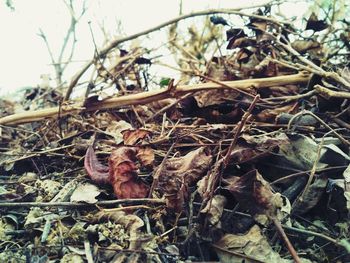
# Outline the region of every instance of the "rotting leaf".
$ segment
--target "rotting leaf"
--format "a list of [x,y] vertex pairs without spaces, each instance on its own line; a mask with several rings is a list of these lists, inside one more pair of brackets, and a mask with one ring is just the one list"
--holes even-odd
[[122,132],[124,141],[124,144],[129,145],[134,145],[143,140],[150,134],[150,131],[142,129],[138,129],[136,130],[125,130]]
[[154,160],[155,158],[153,149],[149,147],[140,147],[136,149],[138,150],[137,151],[136,156],[137,158],[140,162],[142,166],[147,167],[152,167],[154,162]]
[[314,181],[307,190],[302,199],[298,199],[293,207],[293,213],[301,215],[306,213],[312,208],[316,206],[321,199],[325,191],[327,184],[327,178],[324,176],[316,176]]
[[243,48],[256,45],[256,40],[254,39],[249,38],[245,37],[243,37],[239,38],[230,40],[227,46],[227,49],[242,48]]
[[290,104],[290,105],[283,106],[278,108],[268,109],[263,110],[259,113],[256,116],[257,119],[262,122],[274,122],[277,116],[281,114],[282,113],[291,113],[295,110],[295,106],[294,104]]
[[336,211],[338,216],[345,219],[349,218],[350,214],[350,164],[345,170],[343,173],[343,179],[328,179],[328,184],[326,190],[329,195],[330,193],[330,200],[328,209],[333,211],[332,212]]
[[109,158],[109,166],[102,165],[97,159],[92,147],[90,146],[87,151],[84,163],[87,173],[94,182],[98,184],[111,184],[117,197],[121,199],[132,198],[143,198],[147,196],[149,187],[138,178],[137,171],[137,166],[136,162],[139,161],[141,165],[149,167],[153,165],[154,158],[154,154],[152,149],[148,147],[130,147],[122,146],[112,151],[112,152]]
[[[317,158],[318,146],[316,142],[310,138],[304,135],[300,134],[289,134],[290,143],[282,145],[279,149],[279,156],[286,159],[289,162],[295,166],[303,170],[310,170],[313,166],[316,159]],[[324,168],[329,165],[320,161],[317,164],[317,168],[320,169]],[[326,150],[322,149],[320,155],[320,160],[321,160]]]
[[267,181],[261,176],[257,170],[253,170],[236,179],[231,181],[229,185],[226,187],[235,197],[240,204],[245,208],[249,210],[251,214],[264,214],[273,217],[277,215],[277,209],[282,207],[283,201],[280,195],[273,192]]
[[120,224],[121,225],[127,230],[130,237],[130,240],[129,249],[135,249],[139,241],[138,239],[140,238],[141,233],[140,229],[144,224],[143,220],[137,216],[131,214],[127,214],[123,211],[113,211],[113,209],[109,211],[107,210],[102,210],[95,214],[94,214],[92,218],[91,217],[93,223],[101,222],[110,221],[116,224]]
[[[235,263],[242,262],[255,262],[260,261],[264,262],[279,263],[281,262],[286,263],[290,263],[293,261],[281,258],[279,254],[273,250],[265,236],[264,237],[261,230],[258,225],[254,225],[247,233],[243,235],[227,234],[222,237],[215,245],[216,251],[220,259],[220,262],[227,263],[231,262]],[[224,251],[225,250],[236,252],[231,254]]]
[[115,139],[116,144],[123,142],[123,131],[132,129],[132,127],[130,124],[123,120],[119,121],[112,121],[107,127],[105,132],[110,135]]
[[281,145],[289,143],[288,137],[283,133],[272,136],[260,136],[258,137],[250,136],[247,134],[242,135],[233,151],[230,156],[230,161],[236,164],[239,164],[254,160],[255,161],[260,158],[270,155],[274,151],[280,147]]
[[319,42],[312,40],[296,40],[291,44],[294,49],[300,53],[303,54],[308,51],[311,50],[318,50],[321,48],[321,44]]
[[227,201],[226,197],[225,197],[221,195],[215,195],[212,199],[212,200],[207,203],[205,207],[201,210],[201,213],[206,213],[208,217],[208,219],[211,224],[212,225],[216,225],[221,222],[220,221],[224,208],[225,205]]
[[246,37],[246,35],[243,29],[241,28],[230,28],[230,29],[226,31],[226,39],[227,41],[231,40],[235,41],[234,40],[239,38]]
[[235,99],[239,96],[238,92],[234,90],[222,89],[218,89],[220,90],[213,90],[201,92],[198,92],[194,97],[199,107],[201,108],[213,105],[218,105],[224,102],[231,101]]
[[109,180],[113,188],[116,195],[119,199],[138,198],[143,198],[147,196],[149,189],[149,187],[138,178],[137,171],[137,167],[135,162],[137,161],[137,149],[123,146],[113,150],[109,159]]
[[210,165],[212,157],[211,155],[206,153],[205,149],[202,147],[189,153],[182,157],[169,159],[165,162],[164,166],[159,176],[159,179],[157,187],[160,193],[162,193],[166,199],[167,205],[168,207],[177,211],[181,211],[184,203],[187,198],[187,188],[197,182],[205,173],[208,169]]

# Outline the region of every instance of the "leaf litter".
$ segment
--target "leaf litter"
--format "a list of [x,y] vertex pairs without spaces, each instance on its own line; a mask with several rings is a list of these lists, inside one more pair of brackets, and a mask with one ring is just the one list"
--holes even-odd
[[[197,63],[207,50],[197,47],[199,36],[194,26],[189,29],[192,41],[181,46],[180,39],[170,41],[183,75],[182,82],[174,84],[174,80],[160,76],[160,91],[148,91],[146,70],[153,65],[153,60],[140,55],[141,48],[120,50],[120,56],[110,69],[96,61],[97,74],[94,82],[113,83],[117,88],[114,101],[110,98],[96,99],[104,94],[93,88],[80,106],[62,106],[61,115],[50,114],[49,107],[61,105],[62,94],[44,93],[31,116],[16,115],[14,103],[0,99],[1,107],[8,110],[0,112],[1,151],[0,160],[1,181],[0,198],[0,257],[7,262],[86,262],[90,257],[96,262],[344,262],[350,261],[349,226],[350,205],[349,152],[349,102],[346,94],[350,89],[346,65],[338,62],[339,73],[329,74],[323,69],[334,65],[329,62],[321,68],[309,58],[321,55],[325,47],[316,37],[309,39],[300,38],[289,44],[289,35],[295,34],[291,25],[268,17],[269,9],[265,7],[249,17],[244,27],[235,29],[227,19],[214,15],[204,23],[210,31],[202,37],[209,43],[221,29],[226,35],[227,55],[214,56],[203,64]],[[307,21],[306,30],[322,31],[330,26],[313,13]],[[23,98],[23,105],[28,105],[36,99],[35,95]],[[317,92],[316,85],[323,85],[329,96]],[[169,35],[175,34],[177,29],[172,26],[169,30]],[[106,56],[112,61],[115,54],[107,52]],[[37,117],[35,110],[42,110],[43,117]]]

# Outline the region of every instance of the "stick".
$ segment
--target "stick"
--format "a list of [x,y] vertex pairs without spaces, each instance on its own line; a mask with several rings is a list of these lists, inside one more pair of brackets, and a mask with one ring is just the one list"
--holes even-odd
[[145,204],[151,204],[149,203],[158,204],[165,204],[165,200],[161,199],[156,199],[144,198],[142,199],[123,199],[104,201],[99,201],[95,203],[88,203],[66,202],[13,202],[6,202],[0,203],[0,207],[74,207],[72,208],[79,207],[99,206],[106,205],[122,205]]
[[281,224],[276,218],[272,218],[272,220],[277,230],[281,236],[283,240],[286,245],[288,250],[296,263],[300,263],[302,262],[290,241],[289,240],[283,229]]
[[[43,120],[47,118],[57,117],[59,112],[61,117],[82,112],[101,110],[134,105],[147,104],[155,101],[182,95],[189,93],[222,88],[220,84],[207,82],[193,85],[183,85],[174,87],[172,90],[156,90],[143,92],[135,94],[127,95],[120,97],[114,97],[95,103],[93,103],[86,108],[77,103],[69,105],[62,105],[61,108],[57,107],[24,112],[7,116],[0,119],[0,125],[15,125]],[[279,85],[294,84],[307,84],[310,75],[304,72],[299,72],[301,73],[291,75],[266,78],[250,79],[222,82],[225,84],[225,88],[230,87],[234,89],[250,90],[252,88],[256,89]]]

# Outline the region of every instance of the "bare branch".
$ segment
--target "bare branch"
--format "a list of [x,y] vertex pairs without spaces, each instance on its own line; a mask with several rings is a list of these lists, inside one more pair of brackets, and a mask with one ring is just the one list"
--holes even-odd
[[[273,23],[279,25],[290,25],[290,23],[285,21],[282,22],[272,18],[258,15],[249,14],[239,11],[244,8],[239,8],[235,9],[210,9],[208,10],[195,12],[179,16],[163,23],[147,30],[128,36],[116,39],[112,41],[109,45],[102,49],[99,53],[99,57],[105,56],[108,52],[122,43],[139,37],[151,33],[167,26],[178,22],[185,19],[198,16],[202,16],[221,13],[232,14],[241,16],[245,16],[259,19]],[[83,66],[83,67],[73,78],[70,83],[64,99],[68,100],[72,92],[74,87],[75,87],[79,80],[85,72],[93,63],[95,59],[93,59]]]

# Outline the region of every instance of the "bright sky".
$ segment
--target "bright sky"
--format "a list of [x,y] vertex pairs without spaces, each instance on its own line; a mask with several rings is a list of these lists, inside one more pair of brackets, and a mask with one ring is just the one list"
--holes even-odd
[[[0,95],[21,87],[36,86],[40,81],[40,75],[52,73],[51,62],[45,44],[38,34],[40,28],[45,32],[54,54],[58,54],[66,31],[70,23],[70,16],[62,0],[38,0],[34,1],[22,0],[12,0],[16,11],[12,11],[5,5],[5,1],[0,2],[0,15],[1,19],[0,28],[1,41],[0,48]],[[78,25],[77,30],[77,37],[76,52],[73,60],[76,61],[67,68],[67,76],[73,76],[85,62],[81,61],[92,59],[94,49],[88,24],[90,20],[97,44],[101,48],[103,37],[100,28],[102,24],[111,36],[117,36],[118,21],[120,22],[124,35],[132,34],[152,27],[177,16],[179,12],[179,6],[180,0],[89,0],[88,4],[88,10]],[[268,2],[264,0],[247,0],[243,1],[225,0],[183,0],[183,13],[204,10],[210,8],[233,8]],[[296,3],[287,3],[283,8],[288,17],[300,14],[300,7],[305,11],[305,6],[296,5]],[[155,46],[159,45],[159,39],[155,38]],[[83,0],[74,1],[81,4]]]

